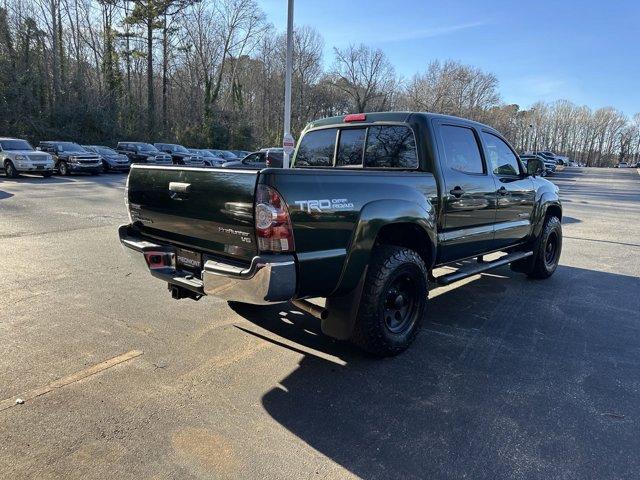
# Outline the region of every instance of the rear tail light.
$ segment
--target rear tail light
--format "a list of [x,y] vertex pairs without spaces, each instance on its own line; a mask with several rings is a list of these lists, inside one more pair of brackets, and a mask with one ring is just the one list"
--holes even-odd
[[269,155],[267,153],[266,158],[266,162],[265,162],[267,167],[270,167],[271,165],[271,159]]
[[265,185],[259,184],[257,188],[255,214],[255,224],[259,250],[266,252],[289,252],[294,251],[294,245],[293,232],[290,218],[286,204],[278,192],[274,189]]

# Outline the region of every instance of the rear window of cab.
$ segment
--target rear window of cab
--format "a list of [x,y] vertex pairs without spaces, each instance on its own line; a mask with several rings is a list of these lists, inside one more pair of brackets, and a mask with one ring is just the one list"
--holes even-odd
[[330,128],[310,131],[304,135],[299,144],[293,167],[320,167],[414,169],[418,167],[418,162],[415,139],[413,132],[409,127],[402,125],[372,125],[372,126],[352,128]]

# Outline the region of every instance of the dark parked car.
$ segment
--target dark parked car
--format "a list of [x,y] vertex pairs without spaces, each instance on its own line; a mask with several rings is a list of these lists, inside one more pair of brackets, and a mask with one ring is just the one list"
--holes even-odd
[[138,163],[156,165],[171,165],[173,164],[171,156],[158,150],[154,145],[142,142],[130,142],[118,142],[116,149],[117,152],[127,156],[131,164]]
[[[319,319],[323,333],[347,340],[376,355],[396,355],[409,346],[432,311],[427,306],[430,280],[441,286],[505,265],[536,279],[549,278],[557,268],[562,248],[562,208],[556,185],[540,177],[541,161],[532,158],[526,170],[512,148],[498,131],[486,125],[456,117],[423,113],[391,112],[333,117],[312,122],[303,131],[290,169],[240,170],[171,168],[159,171],[136,165],[130,172],[127,200],[131,223],[119,228],[120,241],[158,279],[168,283],[173,298],[200,298],[206,294],[231,302],[265,304],[289,301]],[[434,270],[442,265],[456,269],[433,277]],[[324,308],[305,300],[318,297],[327,298]],[[487,259],[483,255],[501,251],[504,255]],[[533,292],[517,292],[523,302]],[[519,289],[536,289],[533,285],[520,284]]]
[[210,151],[205,149],[200,149],[188,148],[189,152],[193,154],[202,158],[204,166],[213,167],[220,167],[227,161],[223,158],[215,155]]
[[100,156],[85,149],[77,143],[65,141],[40,141],[37,148],[52,155],[55,163],[55,170],[62,175],[69,175],[72,173],[88,173],[94,175],[99,174],[102,170],[102,160]]
[[541,155],[537,154],[525,154],[520,156],[521,160],[527,164],[532,159],[536,159],[544,163],[544,168],[542,176],[544,176],[555,173],[557,166],[555,162],[548,159]]
[[192,154],[191,152],[182,145],[165,143],[153,143],[160,150],[171,155],[174,164],[176,165],[193,166],[200,167],[204,166],[204,162],[201,156]]
[[228,150],[210,149],[207,150],[217,156],[225,159],[225,161],[236,161],[241,159],[243,157],[239,157],[234,153]]
[[553,161],[555,164],[560,165],[564,165],[565,163],[563,159],[558,155],[550,151],[539,151],[533,153],[543,157],[544,158],[548,161]]
[[238,159],[241,159],[252,153],[251,151],[237,150],[230,150],[230,152],[234,154]]
[[130,162],[127,156],[119,153],[109,147],[97,145],[84,145],[83,148],[100,156],[102,160],[103,172],[115,171],[122,172],[130,170]]
[[283,164],[283,148],[273,147],[275,148],[264,148],[257,152],[251,153],[241,160],[227,162],[222,166],[225,168],[260,169],[270,167],[281,168]]

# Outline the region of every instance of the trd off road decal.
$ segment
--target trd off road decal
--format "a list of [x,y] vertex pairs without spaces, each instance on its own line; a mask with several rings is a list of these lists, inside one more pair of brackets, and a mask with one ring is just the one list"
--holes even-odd
[[337,199],[327,199],[294,201],[301,211],[306,211],[310,213],[314,211],[320,212],[334,210],[349,210],[354,208],[354,204],[343,198],[339,198]]

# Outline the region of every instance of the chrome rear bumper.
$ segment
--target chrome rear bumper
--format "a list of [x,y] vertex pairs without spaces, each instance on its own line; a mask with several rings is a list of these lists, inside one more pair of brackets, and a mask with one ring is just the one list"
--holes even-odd
[[239,267],[220,260],[209,259],[205,261],[200,278],[194,273],[176,268],[176,248],[168,244],[160,244],[146,240],[132,232],[131,225],[124,225],[119,228],[120,242],[127,250],[140,260],[146,269],[155,277],[198,294],[213,296],[225,300],[256,304],[267,304],[288,301],[295,297],[296,283],[296,269],[294,255],[259,255],[253,258],[249,267]]

